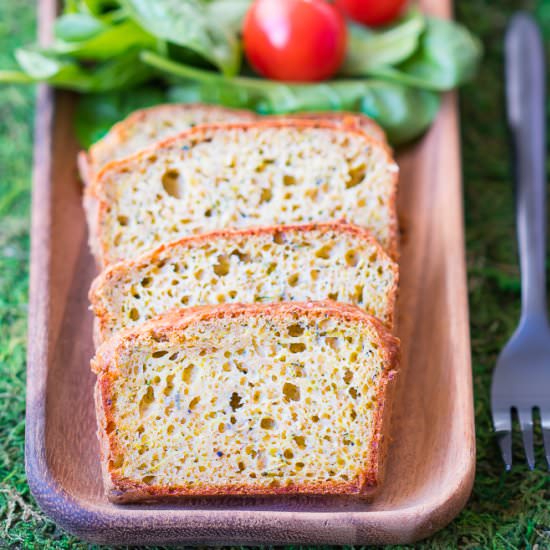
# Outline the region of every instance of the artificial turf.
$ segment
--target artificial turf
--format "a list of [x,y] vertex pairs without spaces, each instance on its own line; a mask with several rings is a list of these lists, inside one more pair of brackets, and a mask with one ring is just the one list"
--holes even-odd
[[[513,330],[519,314],[519,275],[516,256],[512,185],[510,176],[508,140],[504,119],[502,67],[502,37],[507,18],[516,9],[534,10],[535,0],[460,0],[456,5],[457,18],[484,39],[485,57],[478,78],[461,91],[461,110],[467,247],[477,440],[477,472],[473,493],[465,509],[448,527],[415,547],[442,549],[497,549],[550,548],[550,476],[543,470],[542,443],[540,433],[537,438],[539,469],[531,473],[524,465],[519,443],[516,439],[515,466],[511,474],[504,473],[499,454],[491,432],[488,396],[491,370],[499,351]],[[90,547],[66,533],[42,516],[30,494],[26,483],[23,458],[24,436],[26,326],[28,277],[30,172],[32,143],[33,89],[1,85],[0,90],[0,548],[86,548]],[[15,47],[32,40],[35,32],[35,2],[30,0],[0,0],[0,68],[13,67],[12,51]],[[548,13],[545,29],[547,52],[550,60],[550,0],[542,0],[537,8]]]

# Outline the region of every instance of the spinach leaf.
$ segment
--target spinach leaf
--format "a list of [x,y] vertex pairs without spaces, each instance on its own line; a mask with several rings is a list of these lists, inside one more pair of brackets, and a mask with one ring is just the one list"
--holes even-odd
[[76,42],[90,39],[105,30],[106,25],[99,19],[88,14],[80,13],[67,13],[59,17],[55,23],[55,38],[68,42]]
[[417,137],[427,128],[437,113],[439,106],[439,97],[434,93],[407,87],[394,83],[372,80],[337,80],[314,84],[288,84],[256,78],[244,77],[227,78],[213,72],[202,70],[169,60],[151,52],[143,52],[142,60],[159,70],[181,78],[185,82],[169,91],[170,100],[183,102],[198,101],[253,109],[263,114],[280,114],[304,111],[361,111],[375,119],[385,128],[392,143],[399,144]]
[[244,17],[253,0],[212,0],[206,4],[206,11],[210,20],[223,22],[224,26],[232,33],[236,35],[240,34]]
[[75,118],[75,128],[78,139],[82,146],[87,148],[106,134],[113,125],[124,118],[134,110],[155,105],[166,100],[164,91],[157,87],[142,87],[129,90],[123,93],[117,92],[84,95],[80,97]]
[[56,87],[69,89],[82,92],[98,92],[119,89],[134,86],[151,78],[154,71],[141,62],[137,51],[130,51],[104,63],[99,63],[90,68],[85,68],[69,57],[61,56],[38,47],[27,47],[16,50],[16,58],[22,71],[13,75],[22,81],[25,77],[27,82],[45,82]]
[[419,11],[413,10],[396,24],[382,31],[375,31],[361,25],[348,23],[348,44],[345,60],[340,72],[345,75],[357,76],[368,75],[372,69],[389,65],[394,65],[406,59],[416,50],[420,36],[425,27],[425,19]]
[[482,55],[482,47],[480,41],[463,26],[451,21],[428,17],[426,28],[421,37],[419,47],[411,57],[395,67],[381,67],[370,70],[369,74],[375,77],[382,78],[425,89],[442,91],[451,89],[473,78]]
[[98,61],[114,58],[133,48],[141,48],[155,47],[156,43],[156,39],[147,33],[133,21],[128,19],[118,24],[105,25],[99,32],[87,39],[76,41],[57,40],[48,50],[58,54],[69,54],[76,59],[93,60]]
[[240,66],[241,57],[240,44],[235,34],[225,27],[224,21],[216,20],[210,16],[208,4],[199,0],[123,0],[132,18],[147,31],[159,39],[193,50],[229,76],[237,74]]

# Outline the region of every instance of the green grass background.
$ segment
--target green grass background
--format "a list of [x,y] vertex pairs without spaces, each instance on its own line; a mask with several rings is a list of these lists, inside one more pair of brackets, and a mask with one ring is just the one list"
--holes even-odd
[[[491,432],[488,399],[490,375],[497,354],[514,328],[519,312],[519,276],[516,259],[512,188],[509,169],[509,150],[504,118],[502,79],[502,36],[507,18],[516,9],[535,9],[535,0],[457,0],[456,5],[457,17],[483,39],[486,51],[484,62],[477,80],[463,89],[461,95],[461,111],[467,243],[477,438],[477,472],[473,493],[467,506],[454,522],[428,540],[418,544],[418,548],[504,549],[527,548],[550,549],[550,477],[543,471],[542,442],[538,433],[538,470],[530,473],[523,464],[523,457],[516,439],[516,465],[512,473],[505,474]],[[89,548],[86,544],[65,533],[41,514],[29,493],[24,470],[24,444],[25,370],[31,164],[34,90],[22,87],[0,87],[0,548]],[[0,0],[0,68],[13,67],[12,51],[16,47],[33,39],[35,32],[35,3],[30,0]],[[550,60],[550,18],[545,29]],[[550,12],[550,0],[543,0],[539,6]]]

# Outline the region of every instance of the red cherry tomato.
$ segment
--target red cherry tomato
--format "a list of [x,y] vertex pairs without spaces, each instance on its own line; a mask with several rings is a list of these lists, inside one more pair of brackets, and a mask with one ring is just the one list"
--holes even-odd
[[399,16],[403,10],[408,0],[336,0],[335,4],[345,15],[354,20],[368,26],[381,26],[389,23]]
[[341,64],[345,55],[347,34],[345,22],[341,13],[330,4],[323,0],[256,0],[250,8],[244,20],[243,35],[245,53],[250,63],[257,72],[268,78],[295,82],[318,81],[329,78],[335,73]]

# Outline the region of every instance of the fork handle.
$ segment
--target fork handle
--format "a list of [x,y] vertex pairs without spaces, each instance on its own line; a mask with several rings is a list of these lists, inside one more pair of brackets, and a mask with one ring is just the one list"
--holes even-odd
[[512,18],[507,31],[505,43],[506,61],[506,83],[508,119],[513,143],[515,159],[516,209],[518,238],[522,286],[522,318],[535,316],[547,319],[545,261],[546,251],[546,189],[545,166],[546,151],[545,120],[545,65],[543,41],[538,26],[529,15],[519,13]]

